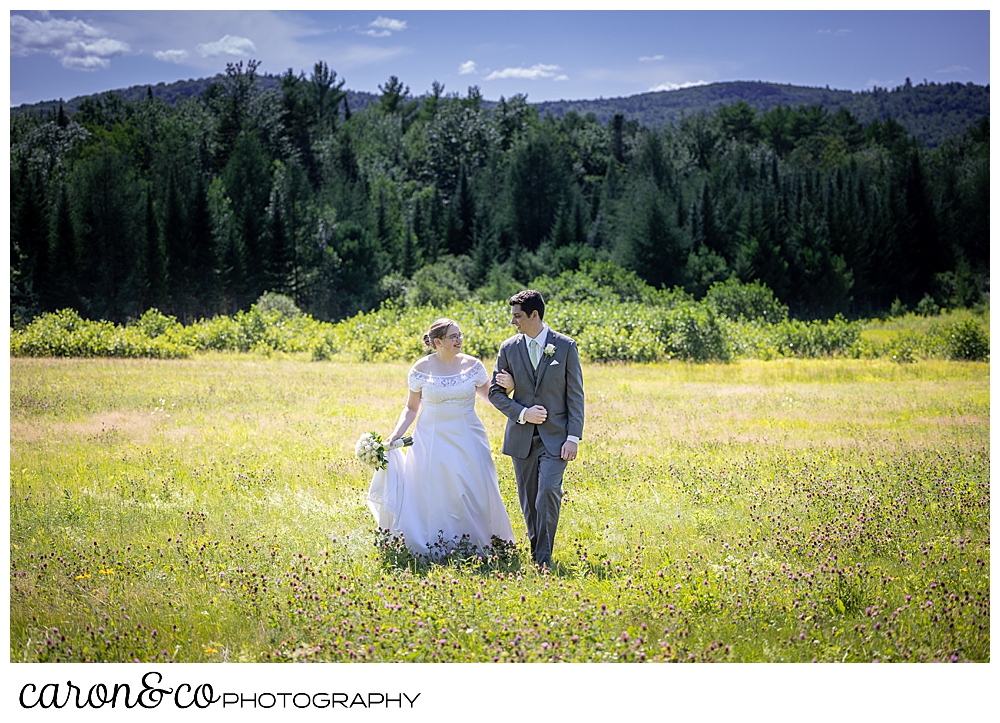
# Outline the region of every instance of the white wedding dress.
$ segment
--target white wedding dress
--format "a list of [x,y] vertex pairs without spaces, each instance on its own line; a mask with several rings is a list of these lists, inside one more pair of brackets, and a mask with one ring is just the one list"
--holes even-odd
[[467,542],[481,550],[490,547],[494,535],[511,543],[514,537],[508,515],[500,495],[497,475],[485,429],[475,410],[476,388],[490,379],[482,363],[478,361],[470,369],[455,375],[433,375],[411,369],[408,376],[409,390],[421,393],[421,410],[414,429],[412,447],[388,451],[388,469],[374,472],[367,500],[380,528],[404,539],[409,550],[415,554],[436,557],[444,555],[467,535]]

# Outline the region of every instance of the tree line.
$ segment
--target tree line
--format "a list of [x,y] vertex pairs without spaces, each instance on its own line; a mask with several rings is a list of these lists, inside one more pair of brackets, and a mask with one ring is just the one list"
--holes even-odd
[[11,119],[11,322],[17,325],[43,311],[71,307],[90,317],[126,322],[154,306],[185,321],[248,308],[264,291],[285,294],[318,319],[340,319],[392,298],[404,303],[500,297],[542,275],[556,275],[588,261],[611,261],[658,287],[680,287],[699,297],[715,281],[731,278],[765,283],[799,317],[873,313],[930,296],[943,306],[974,306],[989,287],[989,118],[930,150],[892,119],[863,124],[845,108],[779,106],[762,113],[741,102],[653,129],[618,115],[603,124],[592,114],[541,117],[522,94],[487,105],[475,85],[463,96],[436,84],[418,98],[394,75],[381,86],[377,102],[352,111],[342,77],[320,60],[309,74],[286,71],[278,88],[261,88],[255,61],[234,64],[200,96],[171,105],[152,97],[127,103],[113,93],[83,101],[76,113],[16,114]]
[[692,113],[712,113],[720,107],[743,101],[760,112],[767,112],[779,105],[794,107],[820,105],[835,113],[843,106],[864,124],[890,117],[902,124],[910,135],[917,136],[927,147],[935,147],[952,135],[962,132],[989,112],[990,88],[970,83],[937,83],[924,81],[913,85],[908,77],[903,84],[891,89],[876,86],[868,90],[853,91],[762,82],[735,81],[715,83],[676,90],[642,94],[621,98],[545,101],[536,104],[540,113],[560,117],[573,110],[582,115],[592,111],[605,124],[618,112],[644,125],[659,128]]

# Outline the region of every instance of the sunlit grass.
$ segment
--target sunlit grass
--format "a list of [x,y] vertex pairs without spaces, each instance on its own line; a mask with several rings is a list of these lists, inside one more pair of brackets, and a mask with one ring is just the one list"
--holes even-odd
[[865,322],[866,327],[862,334],[862,338],[880,342],[889,342],[900,334],[906,332],[920,334],[926,334],[944,326],[969,319],[973,319],[980,322],[988,329],[991,315],[987,306],[981,315],[969,309],[945,309],[941,314],[930,316],[924,316],[910,312],[898,317],[888,317],[884,319],[870,319]]
[[[728,365],[586,365],[587,423],[580,461],[568,470],[553,575],[541,576],[529,565],[523,539],[517,559],[409,568],[394,565],[374,545],[374,523],[364,501],[368,478],[351,456],[361,431],[391,429],[404,402],[406,363],[311,362],[301,355],[262,357],[216,353],[181,361],[11,359],[11,660],[212,661],[313,660],[687,660],[752,661],[989,660],[989,366],[985,363],[818,360],[746,361]],[[492,408],[476,402],[492,442],[503,496],[517,534],[523,534],[510,462],[499,453],[504,418]]]

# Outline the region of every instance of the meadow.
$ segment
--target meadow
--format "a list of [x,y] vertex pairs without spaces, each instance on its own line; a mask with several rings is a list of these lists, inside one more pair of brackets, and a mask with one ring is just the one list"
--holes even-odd
[[511,556],[421,566],[378,544],[374,522],[365,502],[369,474],[353,459],[354,443],[363,431],[389,432],[404,402],[407,361],[371,362],[271,351],[259,353],[200,352],[182,360],[10,358],[10,661],[99,661],[397,661],[984,662],[990,660],[989,447],[989,363],[919,359],[904,365],[885,359],[745,359],[732,363],[584,364],[588,418],[579,461],[569,466],[552,574],[539,574],[529,562],[510,461],[500,454],[503,417],[479,401],[519,548]]

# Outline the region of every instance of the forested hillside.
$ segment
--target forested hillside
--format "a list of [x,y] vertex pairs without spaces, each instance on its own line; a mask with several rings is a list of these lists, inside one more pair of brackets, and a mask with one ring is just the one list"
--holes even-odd
[[[580,115],[594,113],[598,121],[605,125],[616,113],[647,127],[656,128],[679,121],[682,115],[710,114],[720,107],[741,101],[758,111],[768,111],[780,105],[792,107],[819,105],[833,113],[843,106],[863,123],[892,118],[927,146],[934,147],[950,136],[961,133],[989,114],[989,86],[955,83],[941,84],[924,82],[915,86],[908,82],[894,89],[879,88],[858,92],[760,82],[723,82],[669,91],[643,93],[625,97],[531,103],[543,118],[548,113],[560,118],[573,110]],[[189,97],[201,97],[212,82],[222,82],[223,75],[212,78],[194,79],[166,84],[142,85],[111,91],[124,101],[142,100],[148,95],[172,104]],[[66,101],[54,100],[12,108],[11,113],[56,114],[61,104],[67,114],[75,114],[85,100],[100,100],[103,93],[91,96],[79,96]],[[347,90],[346,103],[353,110],[359,110],[378,99],[374,94]],[[258,78],[260,89],[280,88],[280,76],[263,75]],[[482,106],[491,110],[495,102],[483,101]]]
[[[175,81],[171,83],[144,84],[85,96],[77,96],[67,100],[50,100],[10,108],[11,115],[29,113],[54,117],[62,106],[63,112],[71,117],[77,113],[81,107],[91,102],[107,102],[110,93],[122,101],[138,101],[151,97],[172,105],[189,98],[201,98],[211,85],[223,83],[226,75],[220,74],[213,77]],[[359,110],[371,103],[378,97],[373,94],[346,89],[345,101],[350,109]],[[281,76],[263,74],[256,77],[258,90],[281,89]]]
[[317,319],[340,319],[393,297],[400,303],[442,303],[467,297],[500,298],[542,274],[555,275],[590,259],[614,261],[656,286],[680,286],[699,297],[713,282],[731,277],[765,282],[798,317],[877,312],[895,301],[912,306],[928,293],[944,306],[974,305],[989,286],[989,121],[985,113],[976,124],[929,149],[897,120],[865,116],[846,107],[776,105],[763,113],[744,101],[689,113],[668,124],[565,110],[541,117],[522,95],[487,105],[474,87],[463,97],[436,87],[418,99],[393,75],[368,105],[346,103],[343,79],[320,61],[309,75],[286,73],[274,84],[261,83],[254,63],[228,65],[227,73],[195,95],[169,103],[150,92],[133,101],[111,94],[82,100],[76,112],[11,114],[11,321],[16,324],[44,310],[72,307],[91,317],[123,322],[154,306],[183,320],[246,308],[266,290],[286,294]]
[[864,124],[891,118],[899,123],[912,135],[929,147],[935,147],[949,137],[962,132],[989,114],[989,86],[955,83],[943,84],[925,83],[913,86],[908,79],[905,84],[894,89],[878,88],[857,92],[759,82],[735,82],[717,83],[677,90],[598,100],[546,102],[537,104],[541,115],[548,113],[561,117],[572,110],[582,115],[592,111],[600,122],[608,122],[617,112],[643,125],[658,128],[695,113],[711,113],[721,107],[742,101],[758,111],[769,111],[780,105],[796,108],[800,106],[821,106],[834,113],[843,107]]

